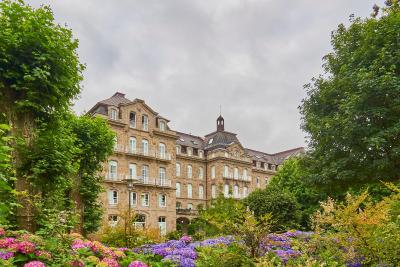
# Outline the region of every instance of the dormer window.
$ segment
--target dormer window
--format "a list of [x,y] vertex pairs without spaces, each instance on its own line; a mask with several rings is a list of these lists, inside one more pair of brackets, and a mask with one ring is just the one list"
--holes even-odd
[[166,129],[166,123],[164,121],[160,121],[159,124],[159,130],[161,131],[165,131]]
[[136,128],[136,113],[134,112],[130,112],[130,127],[132,128]]
[[181,154],[181,146],[177,145],[176,148],[176,154]]
[[202,150],[199,150],[198,154],[200,158],[203,158],[204,155]]
[[193,155],[193,151],[191,147],[189,147],[188,146],[187,151],[188,156],[192,156]]
[[213,138],[211,138],[208,142],[208,144],[211,144],[213,142]]
[[147,131],[148,131],[148,122],[149,124],[148,120],[148,116],[146,115],[142,115],[142,130]]
[[118,118],[118,113],[117,109],[112,108],[110,112],[110,119],[115,120],[119,119]]

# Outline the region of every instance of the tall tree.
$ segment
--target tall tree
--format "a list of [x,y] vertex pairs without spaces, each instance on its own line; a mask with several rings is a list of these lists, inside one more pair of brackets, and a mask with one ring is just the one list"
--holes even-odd
[[380,9],[375,7],[373,16],[363,19],[350,17],[350,23],[348,27],[342,24],[332,34],[332,41],[333,51],[324,57],[324,66],[325,74],[313,79],[312,83],[305,86],[308,96],[304,99],[300,109],[303,121],[302,128],[308,133],[310,152],[305,166],[310,170],[310,181],[317,184],[327,192],[333,195],[337,195],[349,189],[361,188],[364,184],[375,183],[381,180],[398,180],[400,176],[400,36],[400,9],[398,1],[386,1],[386,7]]
[[[77,54],[78,41],[72,37],[71,30],[56,24],[52,12],[49,7],[45,6],[35,9],[25,4],[22,0],[18,1],[5,0],[0,2],[0,111],[6,114],[7,120],[11,127],[10,131],[15,138],[13,159],[17,169],[16,176],[16,191],[27,191],[29,196],[31,187],[23,172],[19,170],[21,159],[16,143],[21,143],[26,147],[30,147],[34,138],[36,120],[47,120],[59,111],[68,109],[72,100],[77,97],[81,89],[80,84],[84,67],[79,61]],[[22,206],[17,212],[18,223],[20,227],[32,230],[34,226],[32,220],[33,210],[31,201],[20,193],[19,201]]]

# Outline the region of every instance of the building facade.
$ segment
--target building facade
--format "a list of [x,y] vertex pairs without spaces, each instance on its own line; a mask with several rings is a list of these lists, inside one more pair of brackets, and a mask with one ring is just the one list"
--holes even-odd
[[106,119],[112,129],[116,134],[114,153],[110,156],[103,169],[105,191],[101,196],[100,200],[103,204],[105,209],[104,224],[115,225],[126,214],[130,204],[136,215],[135,227],[159,228],[162,234],[175,230],[178,223],[185,225],[195,218],[199,209],[203,209],[215,198],[220,194],[237,199],[242,199],[257,188],[264,188],[285,159],[303,152],[305,150],[301,147],[273,154],[261,152],[243,147],[235,134],[225,130],[224,120],[222,116],[218,116],[216,131],[202,137],[172,130],[168,125],[169,120],[158,114],[141,99],[128,100],[124,94],[117,92],[111,97],[96,104],[88,113],[94,116],[100,116]]

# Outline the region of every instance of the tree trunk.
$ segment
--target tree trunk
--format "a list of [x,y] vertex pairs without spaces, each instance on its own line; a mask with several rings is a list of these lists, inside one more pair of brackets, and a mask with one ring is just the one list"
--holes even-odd
[[80,174],[76,176],[75,185],[74,183],[73,188],[71,193],[71,197],[74,202],[75,206],[74,208],[76,209],[79,215],[79,223],[74,227],[73,231],[78,233],[83,234],[84,212],[84,206],[81,195],[79,191],[81,184],[81,174]]

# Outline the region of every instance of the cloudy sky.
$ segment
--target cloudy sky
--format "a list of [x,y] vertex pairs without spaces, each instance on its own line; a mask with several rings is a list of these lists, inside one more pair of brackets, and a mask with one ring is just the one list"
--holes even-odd
[[76,103],[74,109],[78,113],[88,110],[97,102],[110,96],[117,91],[125,93],[129,99],[141,98],[158,112],[171,120],[170,125],[173,129],[199,135],[204,135],[214,130],[221,104],[226,130],[236,133],[244,146],[270,153],[305,145],[305,135],[300,129],[300,116],[297,108],[305,94],[303,87],[314,76],[321,73],[321,59],[330,49],[330,33],[340,22],[347,22],[350,13],[364,18],[370,14],[374,3],[382,4],[383,0],[274,0],[117,0],[27,0],[28,3],[36,7],[44,3],[51,5],[58,22],[69,26],[80,41],[79,54],[82,62],[87,64],[81,97]]

